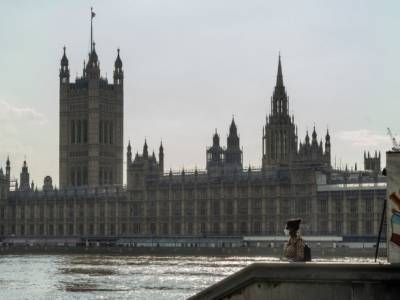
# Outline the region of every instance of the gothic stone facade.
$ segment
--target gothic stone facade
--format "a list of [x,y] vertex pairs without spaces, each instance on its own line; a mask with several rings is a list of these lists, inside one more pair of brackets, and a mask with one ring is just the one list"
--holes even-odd
[[308,182],[291,182],[289,173],[265,173],[260,170],[247,170],[234,176],[214,177],[204,172],[195,171],[172,174],[148,176],[144,182],[142,177],[126,190],[118,187],[107,187],[61,190],[26,190],[8,191],[9,187],[6,177],[0,174],[0,237],[66,238],[71,237],[121,237],[144,236],[149,237],[200,236],[282,235],[285,222],[289,218],[294,216],[303,218],[302,232],[307,235],[376,236],[379,229],[379,221],[386,190],[386,186],[361,183],[343,185],[317,184],[312,176],[308,178]]
[[60,149],[59,168],[60,188],[66,188],[84,186],[90,187],[108,185],[122,185],[123,180],[123,77],[122,62],[118,53],[114,70],[113,83],[109,84],[107,79],[100,77],[100,67],[94,43],[87,64],[84,62],[83,75],[74,82],[70,82],[69,63],[64,49],[64,54],[61,60],[60,77]]
[[293,116],[289,117],[289,103],[283,83],[282,68],[279,58],[277,81],[271,103],[271,112],[264,127],[262,165],[260,169],[243,169],[242,156],[236,123],[232,119],[226,148],[221,148],[218,133],[213,136],[213,146],[207,149],[207,169],[164,173],[164,147],[159,146],[158,161],[154,153],[149,155],[146,141],[141,154],[132,155],[132,146],[129,142],[127,153],[127,188],[118,186],[122,181],[122,159],[119,155],[122,144],[122,64],[118,56],[115,65],[114,85],[109,85],[105,79],[100,79],[97,55],[93,47],[82,77],[73,84],[69,83],[68,62],[64,54],[61,64],[60,81],[61,112],[60,153],[61,190],[52,189],[51,178],[46,177],[42,192],[29,185],[29,175],[26,162],[21,173],[21,186],[10,192],[10,164],[8,160],[6,174],[0,173],[0,236],[32,237],[145,236],[157,237],[170,236],[232,236],[255,235],[281,235],[286,220],[292,217],[302,217],[302,232],[308,235],[377,235],[382,201],[385,196],[385,186],[377,183],[380,179],[376,172],[364,171],[356,172],[333,170],[330,163],[330,135],[325,135],[325,149],[313,130],[311,142],[307,132],[304,142],[298,143],[297,131]]

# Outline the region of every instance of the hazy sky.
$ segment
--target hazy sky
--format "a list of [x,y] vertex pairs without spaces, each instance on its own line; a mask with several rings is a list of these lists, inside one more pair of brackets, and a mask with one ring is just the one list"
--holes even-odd
[[94,35],[103,75],[111,79],[117,47],[120,47],[125,74],[125,145],[131,139],[134,151],[142,152],[143,140],[147,137],[149,148],[157,150],[162,138],[165,151],[165,168],[205,168],[206,148],[212,141],[212,135],[217,128],[224,146],[232,114],[235,118],[244,152],[244,165],[261,166],[261,135],[276,78],[278,51],[282,56],[284,81],[290,98],[290,108],[295,117],[301,140],[315,122],[319,139],[329,126],[332,143],[332,162],[363,166],[363,151],[377,149],[384,152],[392,146],[385,130],[389,125],[394,133],[400,133],[400,124],[397,119],[400,96],[400,38],[400,1],[289,1],[179,0],[93,1],[76,0],[60,1],[1,1],[0,5],[0,166],[4,166],[8,153],[12,163],[12,175],[18,178],[24,156],[26,156],[32,179],[41,186],[45,175],[51,175],[58,185],[59,80],[58,76],[62,47],[66,45],[72,79],[81,74],[83,60],[87,58],[90,35],[90,5],[95,9]]

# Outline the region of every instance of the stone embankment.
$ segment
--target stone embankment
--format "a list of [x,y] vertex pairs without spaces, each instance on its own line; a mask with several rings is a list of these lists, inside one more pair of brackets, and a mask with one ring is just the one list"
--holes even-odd
[[391,300],[400,299],[400,265],[381,264],[321,263],[257,263],[249,266],[202,291],[188,299],[195,300],[220,300],[224,299],[234,300],[263,299],[274,300],[279,299],[314,300],[325,299],[378,300],[382,299]]

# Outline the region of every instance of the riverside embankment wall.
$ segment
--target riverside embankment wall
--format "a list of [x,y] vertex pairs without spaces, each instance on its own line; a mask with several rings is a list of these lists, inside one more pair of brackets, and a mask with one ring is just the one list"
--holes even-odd
[[230,299],[231,300],[266,299],[270,300],[283,299],[309,300],[332,299],[351,300],[400,299],[400,265],[380,264],[347,264],[325,263],[257,263],[249,266],[219,282],[194,296],[189,299],[194,300]]
[[[188,247],[115,247],[93,246],[89,247],[79,246],[30,246],[26,245],[22,246],[6,246],[0,247],[0,255],[19,254],[67,254],[71,253],[82,254],[91,254],[130,255],[166,255],[179,256],[183,255],[206,256],[269,256],[279,258],[282,253],[282,248],[263,248],[241,247],[232,248]],[[312,248],[313,259],[324,258],[322,259],[333,258],[355,257],[373,258],[375,254],[375,248],[348,248],[342,247],[340,248]],[[386,257],[386,249],[379,249],[379,258]]]

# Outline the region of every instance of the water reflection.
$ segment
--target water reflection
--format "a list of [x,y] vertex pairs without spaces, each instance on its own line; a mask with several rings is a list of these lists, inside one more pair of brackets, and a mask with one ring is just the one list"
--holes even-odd
[[[182,257],[168,256],[163,257],[147,256],[131,256],[71,255],[5,255],[0,257],[0,299],[19,299],[24,295],[29,295],[29,299],[76,299],[80,298],[91,299],[185,299],[208,286],[254,262],[278,261],[276,257],[194,257],[186,256]],[[337,259],[336,261],[372,261],[364,258]]]

